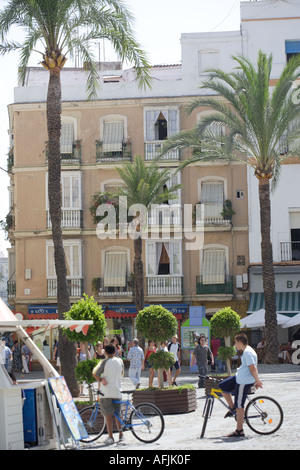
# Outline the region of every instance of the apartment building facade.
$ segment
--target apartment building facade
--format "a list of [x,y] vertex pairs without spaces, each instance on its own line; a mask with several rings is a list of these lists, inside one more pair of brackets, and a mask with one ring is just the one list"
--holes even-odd
[[[129,237],[100,237],[89,210],[94,193],[107,190],[123,184],[115,168],[125,161],[132,161],[135,155],[140,155],[149,163],[160,150],[164,139],[182,130],[192,128],[209,109],[198,109],[188,116],[184,110],[194,97],[207,92],[199,89],[208,67],[217,65],[227,71],[232,69],[231,55],[246,53],[254,60],[260,45],[251,15],[258,5],[283,2],[246,2],[241,4],[242,31],[218,33],[182,34],[182,64],[152,66],[153,85],[151,89],[141,91],[136,84],[134,70],[123,70],[119,63],[99,64],[100,88],[98,99],[87,103],[85,94],[86,72],[82,69],[62,69],[62,125],[61,144],[62,166],[62,223],[71,302],[78,300],[84,292],[93,296],[105,311],[110,336],[121,331],[127,341],[133,338],[135,331],[133,256],[133,240]],[[181,161],[189,156],[189,152],[172,151],[159,164],[168,168],[174,173],[169,182],[182,184],[175,200],[168,201],[148,214],[148,234],[143,243],[143,256],[145,279],[145,304],[159,303],[168,306],[178,320],[178,332],[188,317],[190,306],[204,307],[208,318],[222,307],[230,305],[242,316],[247,314],[249,299],[249,229],[248,209],[251,205],[248,193],[249,176],[245,165],[237,163],[195,163],[176,173]],[[53,245],[51,235],[51,222],[48,215],[46,101],[48,74],[41,68],[29,67],[24,82],[15,89],[15,100],[9,107],[11,145],[9,165],[12,173],[11,178],[10,280],[9,300],[11,305],[26,318],[54,318],[56,314],[56,278],[53,260]],[[284,40],[297,38],[296,30],[289,28]],[[228,203],[235,213],[231,216],[222,213]],[[196,211],[196,204],[205,211]]]

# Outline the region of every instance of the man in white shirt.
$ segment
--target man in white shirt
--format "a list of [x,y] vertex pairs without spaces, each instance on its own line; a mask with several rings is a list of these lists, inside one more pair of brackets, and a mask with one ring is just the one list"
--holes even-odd
[[[219,386],[225,399],[232,410],[236,409],[237,425],[236,430],[227,436],[230,437],[244,437],[243,427],[244,417],[244,406],[247,394],[250,390],[252,385],[255,385],[255,388],[262,388],[263,385],[258,376],[257,363],[257,355],[253,348],[248,345],[248,339],[246,335],[242,333],[235,336],[235,345],[237,349],[243,351],[241,358],[241,365],[237,370],[237,374],[221,382]],[[234,404],[230,393],[234,390],[235,400]],[[233,414],[229,411],[225,416],[225,418]]]
[[[176,380],[176,379],[179,375],[181,371],[180,364],[180,345],[177,341],[179,336],[175,335],[172,338],[172,342],[168,344],[168,350],[174,357],[174,366],[176,370],[176,372],[172,382],[172,385],[177,385]],[[172,374],[173,367],[170,368]]]
[[[103,396],[100,400],[100,410],[105,417],[108,437],[105,441],[106,446],[114,443],[113,432],[113,413],[118,410],[119,405],[114,403],[113,400],[122,400],[121,385],[121,381],[124,368],[123,362],[121,358],[115,356],[115,349],[114,345],[110,344],[105,347],[106,359],[103,360],[99,368],[95,370],[94,376],[100,383],[100,391]],[[117,418],[115,419],[119,435],[119,442],[123,441],[123,434],[121,430],[121,426]]]

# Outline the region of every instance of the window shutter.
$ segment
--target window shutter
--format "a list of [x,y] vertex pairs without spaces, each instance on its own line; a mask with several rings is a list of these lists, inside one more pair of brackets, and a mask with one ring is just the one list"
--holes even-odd
[[147,275],[155,275],[157,274],[156,265],[156,244],[153,242],[151,242],[146,244],[146,261]]
[[224,193],[224,186],[223,182],[205,182],[207,183],[202,183],[201,188],[201,203],[205,204],[204,211],[205,219],[222,219],[221,213],[223,209]]
[[202,272],[203,284],[225,284],[225,250],[204,250],[203,255],[203,261]]
[[116,151],[117,152],[122,151],[122,145],[124,138],[124,125],[123,121],[104,121],[103,126],[103,152],[112,152]]
[[170,242],[170,274],[173,275],[181,275],[182,271],[182,269],[181,242]]
[[63,154],[72,154],[73,150],[74,136],[74,128],[73,123],[62,122],[61,127],[60,148],[60,152]]

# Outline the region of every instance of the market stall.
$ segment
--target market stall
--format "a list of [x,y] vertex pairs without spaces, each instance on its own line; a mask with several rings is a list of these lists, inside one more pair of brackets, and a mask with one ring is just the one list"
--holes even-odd
[[[61,448],[69,441],[75,445],[85,431],[75,407],[72,402],[74,402],[64,380],[28,335],[24,328],[32,327],[49,328],[60,327],[74,329],[78,332],[82,331],[85,335],[89,327],[93,322],[87,321],[39,320],[21,320],[16,317],[5,303],[0,298],[0,332],[15,332],[43,367],[45,379],[41,380],[20,380],[15,384],[4,365],[0,363],[0,450],[21,450],[27,447],[30,442],[32,448]],[[24,413],[24,401],[26,401],[26,413]],[[66,402],[69,406],[64,406]]]

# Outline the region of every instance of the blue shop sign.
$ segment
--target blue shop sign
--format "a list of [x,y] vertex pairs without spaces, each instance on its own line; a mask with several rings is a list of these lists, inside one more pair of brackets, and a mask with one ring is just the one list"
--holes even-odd
[[[114,305],[109,304],[108,307],[109,310],[112,310],[118,313],[136,313],[136,309],[135,305],[128,305],[112,304]],[[162,306],[174,314],[184,314],[187,312],[188,304],[162,304]],[[148,304],[144,306],[147,307],[151,304]]]
[[43,306],[29,305],[28,308],[28,314],[45,315],[49,315],[58,314],[58,311],[57,306],[49,306],[47,305]]

